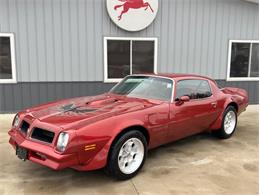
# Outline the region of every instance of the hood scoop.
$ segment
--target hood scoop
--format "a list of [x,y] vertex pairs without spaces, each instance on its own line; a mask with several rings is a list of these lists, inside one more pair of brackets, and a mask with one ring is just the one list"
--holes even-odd
[[112,98],[114,99],[106,99],[98,100],[94,101],[86,102],[87,105],[94,105],[92,106],[99,105],[104,105],[114,103],[120,100],[116,99]]

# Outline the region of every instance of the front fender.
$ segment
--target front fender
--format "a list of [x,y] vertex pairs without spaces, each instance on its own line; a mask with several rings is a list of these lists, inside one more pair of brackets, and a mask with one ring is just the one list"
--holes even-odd
[[[127,120],[123,120],[122,118],[118,117],[116,117],[116,118],[108,120],[105,124],[101,124],[105,122],[102,122],[96,126],[96,131],[100,131],[100,126],[106,127],[106,131],[105,129],[107,135],[100,139],[98,137],[94,138],[93,139],[90,145],[95,144],[101,146],[98,148],[96,149],[100,149],[95,153],[93,153],[91,158],[78,158],[82,159],[81,165],[72,167],[78,170],[93,170],[102,168],[106,166],[109,152],[111,146],[113,142],[117,135],[125,129],[132,126],[144,126],[144,122],[142,120],[127,118]],[[85,151],[78,154],[80,155],[84,155],[84,157],[89,157],[89,154],[95,151]],[[116,122],[120,120],[120,123]],[[84,142],[83,145],[85,145]]]

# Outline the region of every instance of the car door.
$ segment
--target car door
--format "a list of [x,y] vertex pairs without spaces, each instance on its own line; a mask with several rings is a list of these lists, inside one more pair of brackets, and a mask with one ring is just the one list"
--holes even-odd
[[[168,137],[170,141],[180,139],[187,136],[201,132],[205,130],[216,120],[218,112],[217,111],[217,104],[216,99],[213,94],[209,83],[207,80],[199,79],[188,79],[184,80],[181,80],[176,83],[175,90],[175,95],[174,102],[170,106],[170,111],[169,115],[170,121],[169,126]],[[182,96],[188,96],[189,100],[184,102],[180,100]]]

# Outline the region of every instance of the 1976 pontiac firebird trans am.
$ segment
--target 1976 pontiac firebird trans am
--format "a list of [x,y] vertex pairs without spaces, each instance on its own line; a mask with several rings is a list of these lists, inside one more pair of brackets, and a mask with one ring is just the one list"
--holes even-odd
[[191,135],[207,131],[212,133],[220,138],[229,138],[235,132],[237,121],[237,116],[246,109],[248,102],[248,96],[246,90],[235,88],[219,88],[214,80],[202,76],[183,74],[146,74],[127,76],[107,93],[101,95],[89,97],[82,97],[58,101],[38,106],[19,112],[14,118],[11,130],[9,132],[10,138],[9,142],[15,148],[17,156],[23,160],[29,160],[56,170],[69,167],[78,170],[84,171],[105,168],[106,172],[118,179],[128,179],[136,175],[143,165],[147,155],[147,150]]

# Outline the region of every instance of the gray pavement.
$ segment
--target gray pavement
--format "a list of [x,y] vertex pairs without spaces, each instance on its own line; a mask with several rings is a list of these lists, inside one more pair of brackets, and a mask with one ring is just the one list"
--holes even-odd
[[126,181],[116,181],[111,178],[106,176],[102,171],[79,172],[71,169],[67,169],[59,171],[54,171],[48,168],[33,163],[29,161],[23,162],[16,157],[13,149],[8,143],[9,138],[7,133],[14,115],[0,115],[0,195],[5,194],[80,194],[140,194],[144,195],[157,194],[258,194],[258,146],[259,124],[258,117],[259,109],[258,105],[248,106],[248,110],[240,116],[238,122],[237,130],[231,139],[225,140],[220,140],[215,138],[209,134],[202,134],[190,137],[180,141],[162,146],[156,149],[149,151],[148,158],[142,171],[133,179]]

